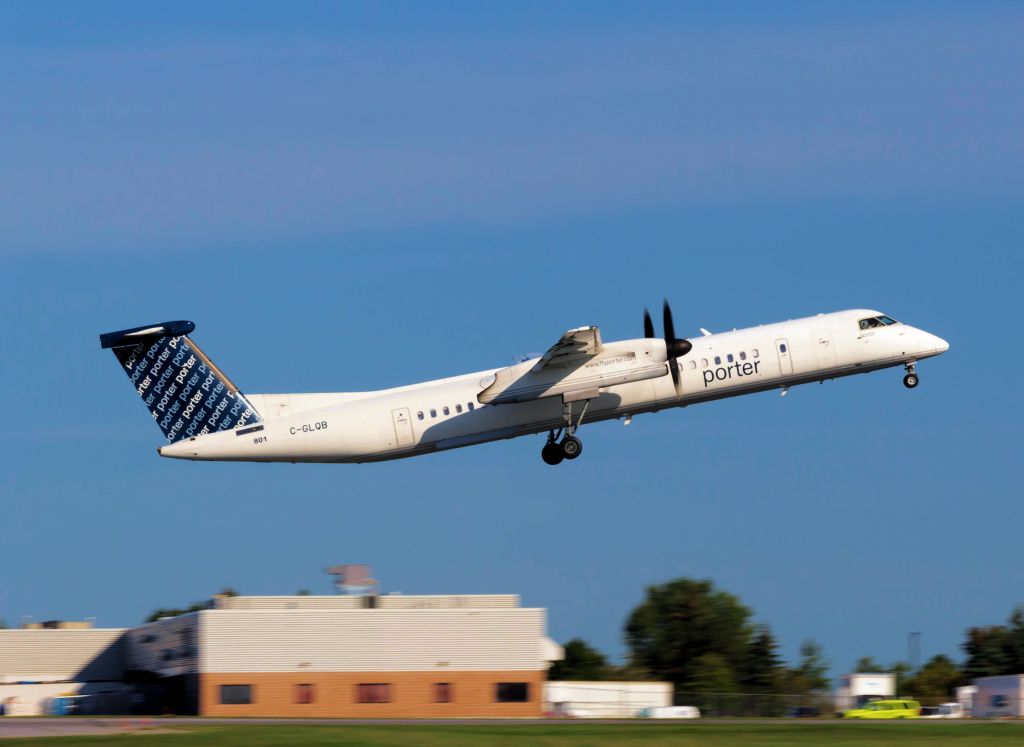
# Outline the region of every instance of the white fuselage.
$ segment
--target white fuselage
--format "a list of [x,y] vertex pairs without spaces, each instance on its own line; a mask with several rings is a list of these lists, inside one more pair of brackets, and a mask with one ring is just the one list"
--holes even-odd
[[[557,429],[563,426],[563,396],[558,394],[505,404],[481,404],[477,397],[501,375],[513,380],[527,373],[535,360],[505,369],[495,369],[374,392],[325,394],[247,395],[263,419],[258,425],[183,440],[159,449],[162,456],[202,460],[310,462],[366,462],[400,458]],[[593,382],[584,423],[615,418],[909,364],[945,352],[948,343],[932,334],[903,324],[861,330],[857,320],[881,314],[863,308],[691,338],[693,349],[679,360],[681,375],[678,391],[665,367],[665,342],[646,338],[605,343],[601,357],[572,374]],[[638,380],[638,370],[652,371],[652,366],[665,368]]]

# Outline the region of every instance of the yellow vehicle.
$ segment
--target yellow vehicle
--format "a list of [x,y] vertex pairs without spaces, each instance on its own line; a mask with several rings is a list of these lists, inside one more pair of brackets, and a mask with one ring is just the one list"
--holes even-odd
[[877,700],[866,703],[863,707],[846,711],[842,717],[849,719],[895,719],[918,718],[921,708],[919,701],[902,699],[894,699],[892,700]]

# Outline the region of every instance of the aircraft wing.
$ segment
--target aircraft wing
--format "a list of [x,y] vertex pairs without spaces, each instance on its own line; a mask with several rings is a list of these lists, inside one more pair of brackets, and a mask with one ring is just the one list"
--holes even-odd
[[578,367],[600,354],[604,350],[598,326],[592,326],[572,329],[564,333],[560,339],[550,348],[544,354],[532,368],[532,372],[538,372],[546,368],[559,367]]

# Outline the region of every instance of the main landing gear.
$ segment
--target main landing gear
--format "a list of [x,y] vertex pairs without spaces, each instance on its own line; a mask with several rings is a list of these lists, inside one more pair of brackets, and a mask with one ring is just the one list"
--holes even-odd
[[572,408],[572,402],[563,402],[563,416],[565,423],[564,428],[550,431],[541,455],[544,462],[550,465],[557,465],[565,459],[573,460],[582,454],[583,446],[581,440],[575,436],[576,431],[581,424],[590,400],[585,400],[583,408],[574,423]]
[[903,383],[907,388],[912,389],[918,385],[919,381],[914,363],[909,363],[905,366],[907,373],[903,379]]

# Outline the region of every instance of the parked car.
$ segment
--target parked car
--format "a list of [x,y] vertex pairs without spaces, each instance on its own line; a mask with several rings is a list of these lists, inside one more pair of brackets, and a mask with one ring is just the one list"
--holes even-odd
[[662,707],[649,707],[640,709],[636,714],[636,718],[669,719],[691,719],[700,718],[701,714],[698,708],[694,706],[664,706]]
[[920,718],[939,719],[956,719],[965,717],[965,713],[962,704],[955,702],[948,702],[938,706],[921,708]]
[[889,700],[877,700],[866,703],[863,707],[849,710],[843,713],[843,717],[849,719],[895,719],[918,718],[922,707],[917,700],[895,699]]
[[786,716],[792,718],[815,718],[819,716],[820,712],[819,708],[812,706],[798,706],[788,709]]

